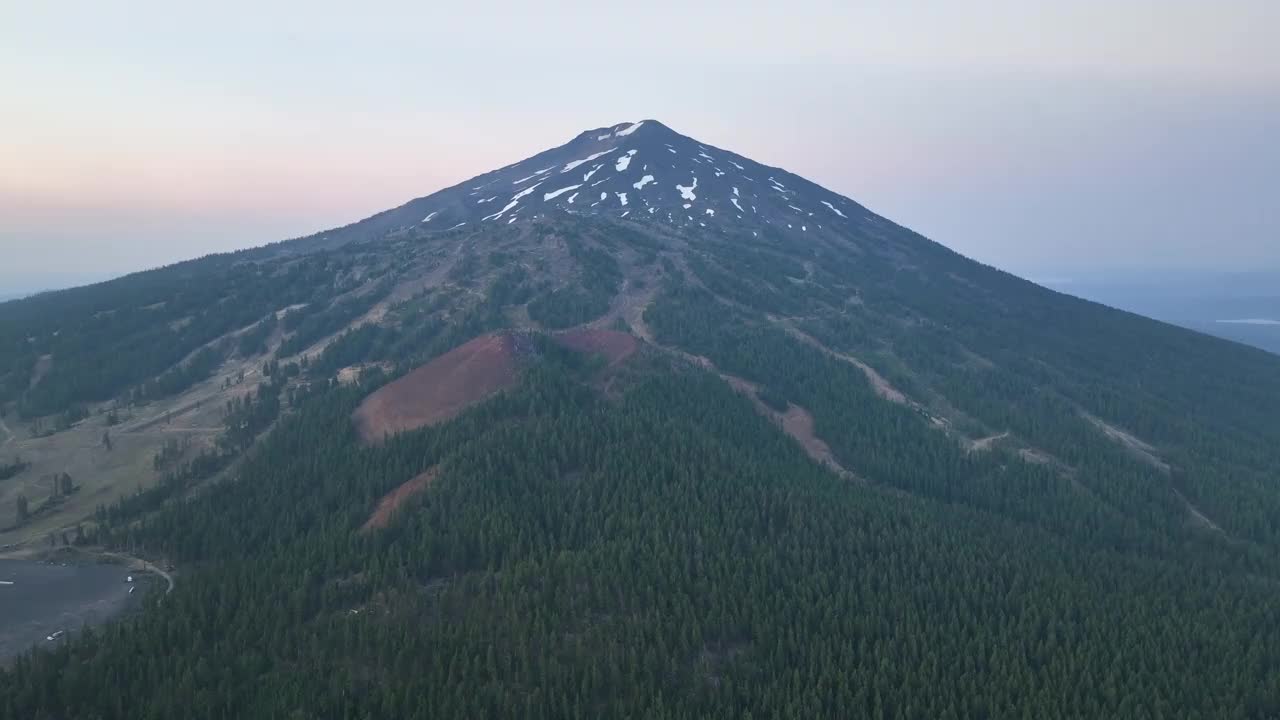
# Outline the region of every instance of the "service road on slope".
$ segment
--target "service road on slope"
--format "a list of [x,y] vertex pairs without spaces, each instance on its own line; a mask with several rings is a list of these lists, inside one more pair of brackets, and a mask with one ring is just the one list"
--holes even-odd
[[861,478],[841,465],[828,445],[815,434],[813,417],[806,408],[789,402],[786,412],[780,412],[770,407],[759,398],[759,385],[740,377],[729,374],[717,368],[709,358],[693,354],[673,346],[659,344],[642,316],[649,303],[642,305],[633,305],[626,317],[636,334],[655,348],[714,373],[750,401],[758,413],[774,421],[783,431],[797,442],[810,458],[844,478],[866,482]]

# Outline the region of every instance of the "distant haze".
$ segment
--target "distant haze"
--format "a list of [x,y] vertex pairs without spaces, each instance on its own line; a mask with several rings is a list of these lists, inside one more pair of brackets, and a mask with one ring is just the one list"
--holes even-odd
[[1280,355],[1280,272],[1151,271],[1139,272],[1116,271],[1078,274],[1072,279],[1034,278],[1051,288],[1157,319],[1262,348]]
[[0,10],[0,294],[81,282],[212,252],[251,246],[344,224],[566,141],[581,130],[652,116],[685,134],[798,173],[977,259],[1028,275],[1105,268],[1280,268],[1280,141],[1280,68],[1272,38],[1280,22],[1280,4],[1271,0],[1079,0],[1070,3],[799,0],[773,4],[709,1],[511,3],[480,1],[461,3],[221,3],[197,7],[165,2],[109,4],[10,3]]

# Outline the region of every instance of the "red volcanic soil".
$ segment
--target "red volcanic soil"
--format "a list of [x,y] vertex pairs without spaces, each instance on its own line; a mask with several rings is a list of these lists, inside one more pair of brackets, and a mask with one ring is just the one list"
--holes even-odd
[[407,481],[382,497],[379,501],[373,513],[363,525],[360,531],[365,532],[374,529],[380,529],[388,527],[394,514],[402,504],[425,489],[430,482],[434,480],[438,473],[438,467],[434,467]]
[[353,415],[359,435],[364,443],[377,442],[389,435],[446,421],[497,392],[515,385],[518,377],[514,338],[507,334],[499,333],[480,336],[448,352],[373,393],[362,402]]
[[630,334],[618,331],[599,329],[577,329],[558,334],[552,337],[561,345],[575,351],[590,354],[601,354],[606,358],[610,367],[617,365],[638,350],[638,340]]

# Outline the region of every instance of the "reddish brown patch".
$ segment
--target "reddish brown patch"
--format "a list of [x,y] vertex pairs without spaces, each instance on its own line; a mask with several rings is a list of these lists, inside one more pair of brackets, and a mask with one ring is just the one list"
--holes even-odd
[[434,480],[438,472],[438,467],[434,467],[407,481],[382,497],[377,504],[374,511],[361,528],[363,533],[373,529],[380,529],[388,527],[395,512],[409,499],[424,490],[430,482]]
[[594,329],[577,329],[558,334],[552,337],[561,345],[577,352],[602,354],[607,360],[610,367],[615,366],[637,351],[639,341],[630,334],[614,330]]
[[366,443],[376,442],[391,434],[439,423],[454,417],[470,406],[516,383],[517,373],[514,338],[504,333],[480,336],[450,351],[376,391],[364,400],[353,415],[361,439]]

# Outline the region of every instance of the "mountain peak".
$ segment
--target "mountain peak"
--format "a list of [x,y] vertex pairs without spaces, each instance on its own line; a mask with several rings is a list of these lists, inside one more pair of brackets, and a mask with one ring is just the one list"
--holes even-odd
[[646,135],[659,131],[674,135],[674,131],[659,121],[651,119],[644,119],[634,122],[628,121],[605,127],[584,131],[580,137],[593,139],[599,142],[632,136],[643,128]]
[[612,216],[682,227],[715,228],[756,234],[773,231],[801,234],[846,224],[866,213],[856,203],[782,170],[763,165],[743,156],[682,135],[656,120],[648,119],[588,130],[569,143],[476,178],[453,190],[462,194],[449,196],[454,212],[432,205],[446,199],[439,193],[422,200],[422,219],[437,211],[432,228],[499,222],[511,223],[545,213],[559,212]]
[[875,218],[857,203],[779,168],[769,167],[744,156],[682,135],[657,120],[646,119],[586,130],[568,142],[342,229],[322,235],[328,245],[400,228],[432,233],[524,221],[556,213],[609,217],[630,222],[655,223],[677,230],[706,230],[734,236],[806,238],[815,233],[849,230]]

